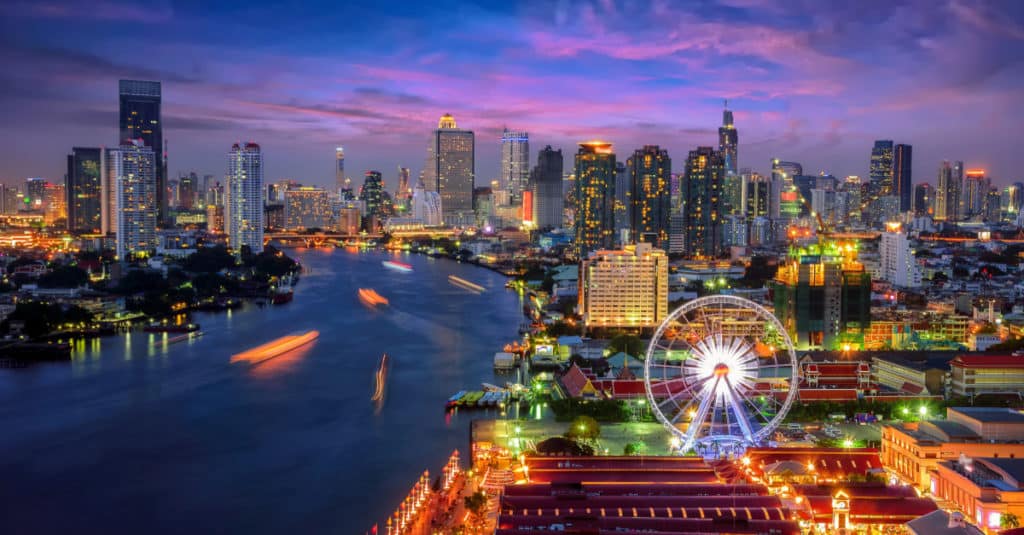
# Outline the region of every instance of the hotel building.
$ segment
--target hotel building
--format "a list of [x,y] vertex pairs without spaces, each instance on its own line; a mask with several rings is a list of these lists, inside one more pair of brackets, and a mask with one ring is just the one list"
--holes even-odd
[[579,303],[585,324],[589,327],[653,327],[659,325],[668,314],[668,259],[666,253],[648,243],[641,243],[618,250],[599,250],[590,254],[581,264]]

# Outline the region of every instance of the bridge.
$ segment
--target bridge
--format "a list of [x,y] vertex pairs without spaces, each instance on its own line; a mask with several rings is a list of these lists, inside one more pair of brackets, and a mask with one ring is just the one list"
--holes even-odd
[[[314,248],[346,241],[355,241],[378,240],[384,237],[384,233],[370,233],[362,232],[358,233],[328,232],[323,231],[310,233],[291,231],[281,231],[264,233],[264,246],[273,241],[289,245],[302,243],[306,247]],[[395,230],[389,233],[390,237],[405,240],[451,238],[457,236],[460,231],[448,228],[424,228],[419,229]]]

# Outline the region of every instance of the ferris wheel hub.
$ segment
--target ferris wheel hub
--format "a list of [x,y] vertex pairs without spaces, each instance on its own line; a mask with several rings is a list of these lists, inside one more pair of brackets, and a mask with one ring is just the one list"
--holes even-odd
[[718,363],[714,368],[714,372],[713,372],[716,377],[723,377],[729,375],[729,366],[724,363]]

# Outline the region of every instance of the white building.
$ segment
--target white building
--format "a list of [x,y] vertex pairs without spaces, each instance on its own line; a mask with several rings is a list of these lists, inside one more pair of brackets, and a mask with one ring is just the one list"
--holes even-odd
[[592,252],[580,265],[582,283],[579,298],[580,311],[587,326],[602,327],[650,327],[659,325],[668,314],[668,259],[666,253],[647,243],[626,246],[621,250],[600,250]]
[[263,205],[263,174],[262,155],[259,145],[249,142],[243,145],[237,143],[233,145],[228,155],[228,183],[225,206],[225,224],[229,246],[238,254],[243,246],[248,246],[254,254],[263,251],[264,212]]
[[158,210],[156,198],[156,156],[152,148],[144,145],[140,139],[108,151],[106,162],[108,166],[106,177],[112,197],[113,216],[117,258],[123,260],[140,253],[146,254],[153,251],[157,248],[156,229]]
[[439,226],[443,224],[442,211],[442,203],[440,194],[435,191],[427,191],[422,180],[421,180],[413,190],[412,201],[412,218],[420,221],[426,226]]
[[888,223],[886,232],[882,233],[879,248],[880,263],[879,272],[880,278],[889,282],[898,287],[905,287],[909,288],[920,287],[922,283],[922,276],[921,271],[911,250],[909,240],[903,231],[899,223]]
[[529,176],[529,140],[528,133],[524,131],[512,131],[504,129],[501,140],[501,174],[499,178],[500,189],[507,191],[513,199],[521,200],[521,193],[526,187]]

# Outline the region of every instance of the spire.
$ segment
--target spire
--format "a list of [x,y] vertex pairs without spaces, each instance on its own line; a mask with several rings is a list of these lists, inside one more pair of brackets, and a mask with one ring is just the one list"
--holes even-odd
[[733,116],[732,112],[728,107],[728,99],[724,99],[723,118],[723,126],[728,127],[733,127]]

